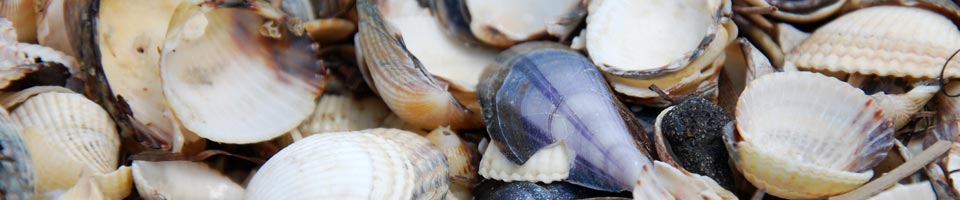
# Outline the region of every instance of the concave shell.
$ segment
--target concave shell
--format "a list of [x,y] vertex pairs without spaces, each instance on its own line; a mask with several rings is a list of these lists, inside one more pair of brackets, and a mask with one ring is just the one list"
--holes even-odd
[[898,184],[889,189],[868,199],[871,200],[890,200],[913,199],[922,199],[931,200],[938,199],[931,186],[930,182],[926,181],[915,183],[904,185]]
[[97,104],[87,99],[83,95],[72,93],[60,93],[52,92],[37,95],[29,99],[13,110],[11,117],[22,125],[24,141],[32,157],[37,175],[37,193],[43,193],[51,190],[71,188],[81,177],[81,172],[87,170],[95,174],[112,172],[118,164],[120,145],[120,139],[113,122],[109,115]]
[[893,145],[893,130],[890,123],[884,119],[882,111],[871,98],[858,89],[836,79],[821,74],[808,72],[783,72],[763,76],[750,83],[741,95],[736,108],[736,125],[738,133],[735,137],[733,131],[727,132],[728,148],[737,166],[747,180],[772,195],[784,198],[818,198],[847,192],[868,181],[873,175],[871,168],[884,159],[888,151]]
[[200,6],[185,2],[180,4],[171,21],[160,58],[160,71],[164,96],[177,118],[182,122],[184,127],[200,136],[217,142],[243,144],[269,140],[293,129],[309,116],[316,105],[313,100],[323,92],[319,74],[323,67],[315,58],[307,39],[284,32],[280,39],[275,39],[260,35],[258,31],[265,19],[252,11],[243,9],[214,9],[210,11],[203,11]]
[[568,178],[570,171],[570,163],[574,162],[575,156],[572,152],[568,152],[567,146],[562,142],[540,149],[529,158],[521,165],[516,164],[505,156],[497,145],[489,145],[485,150],[480,163],[479,170],[479,174],[485,178],[509,182],[514,181],[541,182],[549,184],[556,181],[560,181]]
[[[644,1],[628,0],[596,0],[589,2],[587,24],[583,33],[586,49],[592,60],[604,73],[610,81],[615,91],[634,98],[644,104],[665,107],[670,103],[648,88],[652,85],[656,85],[672,96],[680,96],[693,93],[700,93],[704,96],[715,96],[716,82],[724,57],[723,53],[728,44],[734,40],[738,30],[728,17],[732,15],[730,0],[695,1],[691,0],[648,0]],[[701,84],[713,82],[713,86]]]
[[[506,48],[520,42],[542,38],[549,35],[563,39],[567,37],[581,21],[586,14],[585,5],[579,0],[526,0],[522,1],[500,0],[459,0],[463,3],[449,3],[444,5],[464,5],[467,11],[459,13],[469,20],[469,26],[474,36],[479,40],[489,45]],[[447,8],[451,11],[456,8]]]
[[28,0],[10,0],[4,1],[0,5],[0,16],[8,19],[13,22],[13,24],[17,32],[17,38],[20,42],[33,43],[37,41],[38,8],[43,8],[36,5],[36,3],[44,1]]
[[[920,8],[887,6],[878,6],[858,10],[842,16],[821,27],[788,54],[786,59],[800,69],[863,74],[883,76],[922,78],[933,78],[938,77],[943,66],[950,54],[960,47],[960,33],[955,25],[947,18],[934,12]],[[948,64],[943,77],[950,78],[960,77],[960,61],[955,59]]]
[[268,160],[253,177],[248,184],[245,199],[428,199],[438,199],[448,195],[448,172],[446,159],[440,150],[426,139],[413,133],[395,129],[370,129],[364,131],[317,134],[303,139],[283,149]]
[[448,125],[454,129],[482,127],[479,108],[476,98],[476,87],[483,69],[492,62],[496,51],[475,47],[470,47],[444,35],[440,24],[430,13],[429,9],[419,7],[415,0],[389,0],[385,1],[359,0],[357,6],[360,18],[358,35],[356,41],[360,66],[368,85],[383,98],[386,103],[399,117],[416,126],[425,129],[433,129],[439,126]]
[[140,197],[148,200],[159,199],[241,199],[244,192],[244,188],[205,164],[201,163],[186,161],[163,161],[159,162],[143,161],[134,161],[131,167],[133,172],[133,179]]
[[654,160],[653,169],[645,168],[642,170],[644,174],[636,181],[636,185],[633,191],[634,199],[685,199],[723,200],[738,199],[734,194],[721,187],[718,183],[709,177],[687,172],[681,168],[677,168],[666,163]]
[[790,22],[799,23],[809,23],[819,21],[835,14],[842,8],[847,1],[845,0],[745,0],[749,5],[760,7],[774,7],[779,8],[770,15],[778,19]]
[[4,147],[0,150],[0,154],[4,159],[0,160],[0,193],[4,199],[25,199],[34,194],[36,182],[34,165],[22,136],[20,125],[11,118],[5,109],[0,109],[0,146]]
[[160,133],[172,133],[176,132],[174,123],[180,123],[169,119],[166,105],[164,101],[159,67],[160,59],[160,53],[170,20],[177,6],[182,0],[155,0],[140,2],[121,0],[100,0],[99,5],[99,12],[97,13],[96,44],[100,54],[99,61],[112,93],[123,97],[133,113],[135,119],[150,129]]
[[500,55],[496,66],[486,69],[478,92],[488,132],[492,140],[491,145],[496,145],[506,157],[516,165],[524,165],[534,154],[548,146],[564,142],[568,152],[576,157],[570,164],[570,171],[567,181],[593,189],[608,191],[626,191],[632,188],[641,168],[652,164],[648,152],[650,143],[635,117],[613,95],[599,71],[587,58],[577,52],[556,43],[542,42],[529,42],[512,47]]

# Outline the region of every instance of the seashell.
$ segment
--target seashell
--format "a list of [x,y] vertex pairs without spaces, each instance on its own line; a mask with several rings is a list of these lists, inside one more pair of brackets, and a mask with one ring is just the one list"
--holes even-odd
[[412,199],[440,199],[448,194],[448,173],[446,159],[440,150],[426,139],[413,133],[395,129],[370,129],[356,132],[337,132],[314,135],[303,139],[283,149],[268,160],[249,182],[244,199]]
[[40,2],[46,5],[36,5],[43,7],[42,11],[37,14],[38,21],[37,28],[37,40],[40,45],[46,46],[61,52],[72,57],[79,56],[77,49],[80,48],[80,40],[82,40],[82,33],[79,32],[82,21],[83,15],[91,1],[89,0],[45,0]]
[[750,83],[741,95],[737,105],[736,125],[738,133],[735,137],[733,131],[727,132],[728,149],[740,172],[754,185],[777,197],[792,199],[799,198],[817,198],[839,194],[855,189],[869,180],[873,175],[871,168],[884,159],[888,151],[893,145],[893,133],[892,124],[884,119],[882,111],[873,100],[858,89],[836,79],[812,72],[783,72],[763,76]]
[[[699,1],[672,1],[652,0],[644,1],[622,0],[597,0],[589,2],[587,24],[583,34],[586,49],[590,57],[609,79],[614,90],[643,104],[661,107],[669,106],[669,102],[648,87],[656,85],[673,98],[695,93],[713,99],[716,95],[716,81],[724,59],[723,53],[728,44],[734,40],[738,30],[728,16],[732,15],[730,1],[723,0]],[[629,26],[622,24],[635,24]]]
[[[269,140],[293,129],[309,116],[316,105],[314,101],[321,93],[323,84],[319,74],[324,68],[314,57],[314,52],[306,38],[297,36],[285,30],[273,29],[264,17],[255,11],[262,11],[267,8],[231,9],[214,9],[205,7],[206,3],[196,4],[186,1],[180,4],[171,21],[161,53],[160,64],[160,76],[163,83],[163,93],[170,108],[185,128],[204,138],[223,143],[245,144]],[[258,7],[261,4],[241,4]]]
[[353,8],[354,0],[272,0],[269,2],[274,3],[281,2],[280,8],[290,14],[291,16],[296,17],[304,21],[309,21],[317,19],[331,18],[343,15]]
[[937,198],[929,182],[927,180],[922,182],[915,183],[904,185],[898,184],[891,188],[881,193],[869,198],[869,200],[887,200],[910,199],[919,199],[933,200]]
[[456,38],[458,41],[472,44],[483,44],[473,33],[470,26],[471,24],[471,17],[465,0],[427,0],[428,5],[430,6],[431,10],[436,16],[448,36]]
[[898,6],[915,7],[930,10],[938,13],[951,19],[956,24],[960,24],[960,6],[956,5],[956,1],[948,0],[909,0],[905,1],[901,0],[857,0],[855,1],[849,1],[841,11],[845,13],[868,7],[880,6],[887,5]]
[[345,40],[354,34],[356,30],[356,25],[352,22],[344,19],[334,18],[327,19],[321,19],[309,21],[303,24],[305,31],[312,40],[324,44]]
[[346,95],[341,95],[329,94],[321,97],[312,115],[297,128],[302,132],[304,137],[317,133],[343,131],[355,131],[379,127],[385,119],[390,113],[387,107],[380,99],[373,97],[357,97]]
[[677,105],[669,107],[660,113],[657,117],[654,128],[654,135],[660,160],[673,164],[677,164],[687,171],[703,175],[718,182],[726,188],[732,188],[734,183],[731,168],[728,164],[729,156],[725,148],[725,144],[722,138],[725,124],[733,121],[723,109],[703,98],[691,98]]
[[775,7],[778,9],[771,14],[774,18],[794,23],[810,23],[822,20],[835,14],[838,13],[848,0],[745,0],[745,2],[753,6],[760,7]]
[[479,172],[484,178],[510,182],[514,181],[541,182],[548,184],[569,178],[570,169],[570,165],[574,160],[576,155],[568,151],[567,145],[563,141],[556,144],[542,148],[535,153],[525,162],[521,165],[516,164],[503,154],[501,148],[496,145],[489,145],[485,150],[480,162]]
[[[925,9],[909,7],[879,6],[858,10],[842,16],[821,27],[788,54],[786,60],[793,63],[799,69],[898,77],[927,78],[939,77],[943,64],[953,51],[960,48],[960,33],[955,25],[946,17]],[[960,69],[957,65],[959,61],[951,61],[945,72],[944,77],[960,77]]]
[[454,132],[447,127],[440,127],[435,129],[425,136],[430,142],[440,148],[447,160],[450,180],[451,184],[458,184],[471,186],[479,181],[477,173],[477,167],[480,155],[477,151],[476,145],[470,144],[462,139]]
[[18,106],[30,98],[39,94],[55,92],[56,93],[74,93],[71,90],[63,87],[55,86],[34,86],[21,91],[4,93],[0,94],[0,105],[6,110],[10,110]]
[[949,172],[946,176],[948,183],[952,188],[956,192],[960,192],[960,175],[954,170],[960,170],[960,144],[956,143],[952,144],[948,154],[947,155],[942,164],[944,171]]
[[[494,0],[430,0],[432,7],[447,30],[453,34],[471,34],[465,38],[475,39],[488,45],[504,48],[511,46],[517,43],[552,36],[563,39],[567,38],[581,22],[586,13],[585,5],[579,0],[563,0],[559,1],[541,0],[516,1]],[[467,27],[470,32],[466,32]]]
[[357,3],[360,19],[358,36],[356,38],[361,69],[368,84],[401,119],[420,128],[431,129],[448,124],[454,129],[481,127],[480,108],[476,99],[476,86],[485,67],[492,62],[496,51],[489,49],[469,47],[443,35],[441,26],[428,9],[419,7],[415,0],[394,0],[380,1],[362,0]]
[[0,146],[4,147],[0,151],[0,167],[0,196],[4,199],[26,199],[34,194],[37,182],[35,174],[34,164],[28,151],[25,140],[23,137],[21,126],[11,118],[5,109],[0,109]]
[[113,172],[102,174],[95,174],[91,176],[93,181],[99,189],[103,196],[108,197],[111,199],[122,199],[130,195],[130,194],[133,189],[134,185],[131,167],[126,166],[122,166]]
[[38,8],[43,8],[35,4],[43,1],[27,0],[8,0],[0,4],[0,17],[8,18],[16,29],[17,36],[16,39],[21,42],[30,43],[35,43],[37,40]]
[[133,179],[140,197],[148,200],[157,199],[241,199],[244,192],[244,188],[205,164],[201,163],[186,161],[163,161],[159,162],[141,161],[134,161],[131,166],[133,173]]
[[573,184],[564,182],[558,182],[549,184],[519,181],[511,182],[504,182],[493,180],[485,180],[478,184],[474,193],[477,200],[514,199],[542,199],[565,200],[581,199],[594,197],[609,196],[622,196],[622,194],[608,192],[598,191]]
[[[47,72],[46,70],[51,70],[55,72],[59,72],[57,67],[61,67],[74,74],[79,72],[79,65],[75,59],[51,48],[33,44],[23,43],[16,42],[16,32],[13,28],[13,23],[3,18],[0,22],[0,89],[6,89],[15,90],[25,88],[22,83],[19,86],[15,81],[23,79],[29,79],[28,75]],[[62,77],[50,76],[43,74],[33,76],[38,82],[49,79],[64,78]]]
[[[118,164],[120,145],[120,139],[111,118],[99,105],[87,99],[83,95],[72,93],[57,93],[53,92],[40,94],[30,98],[13,110],[11,117],[22,125],[24,142],[33,159],[34,165],[37,172],[37,193],[43,193],[51,190],[71,188],[80,178],[81,172],[86,168],[94,173],[107,173],[113,171]],[[59,144],[54,147],[49,144]]]
[[[150,130],[163,134],[165,141],[172,142],[177,135],[179,122],[172,120],[167,106],[164,101],[159,66],[162,47],[171,18],[181,0],[155,0],[144,2],[137,2],[122,0],[100,0],[99,5],[99,11],[96,16],[96,26],[92,30],[96,35],[94,42],[95,48],[98,52],[94,62],[100,63],[101,70],[95,70],[101,73],[105,82],[101,84],[110,86],[107,91],[103,91],[101,95],[110,100],[121,95],[129,108],[135,121]],[[127,135],[131,134],[132,130],[125,130],[130,122],[123,120],[125,117],[116,116],[121,127],[121,134]],[[98,102],[108,107],[108,102]],[[110,111],[112,115],[118,115],[114,111]],[[168,149],[177,152],[181,149]]]
[[654,161],[652,170],[646,167],[642,170],[645,175],[636,181],[636,187],[633,191],[634,199],[685,199],[723,200],[738,199],[733,193],[724,189],[715,181],[708,177],[690,173],[682,169],[676,168],[666,163],[658,161]]
[[913,115],[922,109],[933,96],[940,90],[940,86],[925,85],[921,85],[910,90],[909,92],[901,94],[885,94],[881,92],[871,95],[871,96],[877,104],[883,110],[884,116],[887,120],[893,123],[893,129],[898,130],[906,125],[910,121],[913,119]]
[[[602,76],[590,60],[576,52],[556,43],[542,42],[529,42],[512,47],[497,57],[498,63],[485,71],[478,91],[488,132],[492,140],[489,150],[495,146],[515,165],[525,165],[537,152],[563,141],[567,155],[575,155],[576,159],[568,164],[570,168],[568,182],[594,189],[614,192],[630,190],[640,173],[640,168],[650,165],[650,143],[634,115],[629,111],[613,96]],[[483,160],[481,166],[487,165]]]

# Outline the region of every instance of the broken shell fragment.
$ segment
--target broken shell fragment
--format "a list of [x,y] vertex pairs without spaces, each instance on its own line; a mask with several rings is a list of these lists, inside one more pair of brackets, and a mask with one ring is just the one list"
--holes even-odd
[[478,91],[488,132],[492,140],[488,151],[495,145],[514,165],[526,165],[533,156],[549,146],[564,142],[567,154],[576,155],[574,161],[569,163],[570,171],[566,181],[593,189],[616,192],[631,190],[643,167],[650,167],[651,159],[648,153],[651,143],[633,115],[613,95],[599,71],[586,57],[557,43],[541,42],[529,42],[512,47],[497,57],[498,63],[485,71]]
[[415,0],[389,0],[385,1],[359,0],[357,6],[360,18],[358,35],[356,39],[361,70],[368,84],[400,118],[420,128],[429,129],[447,125],[454,129],[482,127],[479,108],[476,98],[476,87],[483,69],[492,62],[495,51],[488,49],[469,47],[464,44],[444,36],[441,25],[430,13],[428,9],[419,7]]
[[783,72],[763,76],[750,83],[741,95],[736,108],[736,136],[731,129],[727,133],[728,150],[741,173],[755,186],[775,196],[783,198],[820,198],[839,194],[855,189],[873,177],[872,167],[882,161],[893,144],[893,133],[892,124],[884,119],[883,113],[875,101],[858,89],[836,79],[821,74],[808,72]]
[[646,168],[642,170],[643,175],[637,180],[633,193],[635,199],[693,199],[716,200],[728,200],[739,199],[732,193],[724,189],[715,181],[708,177],[696,174],[690,173],[682,169],[679,169],[666,163],[658,161],[654,161],[653,170]]
[[885,94],[882,92],[871,95],[871,97],[883,111],[885,118],[889,121],[893,123],[893,129],[898,130],[904,126],[913,119],[913,115],[920,111],[935,94],[940,90],[940,86],[920,85],[903,94]]
[[662,107],[669,105],[668,101],[648,88],[652,85],[656,85],[672,97],[678,97],[693,93],[715,100],[717,79],[724,60],[724,49],[735,39],[738,30],[731,20],[731,2],[726,0],[694,1],[690,0],[674,1],[652,0],[643,1],[629,0],[595,0],[589,2],[587,24],[584,33],[586,50],[590,57],[610,81],[615,91],[644,104]]
[[731,188],[734,182],[732,172],[728,163],[729,155],[726,151],[724,142],[722,137],[725,125],[732,120],[723,109],[703,98],[693,98],[668,108],[661,112],[656,121],[654,126],[658,155],[664,161],[671,160],[687,171],[706,176],[714,180],[727,188]]
[[[939,76],[944,64],[951,53],[960,48],[960,33],[955,25],[947,18],[934,12],[920,8],[910,7],[878,6],[858,10],[842,16],[818,29],[787,55],[786,60],[793,63],[799,69],[884,76],[920,78],[934,78]],[[944,78],[960,78],[960,61],[955,59],[949,63],[944,73]]]
[[133,179],[140,197],[148,200],[175,199],[241,199],[244,192],[244,188],[205,164],[187,161],[163,161],[159,162],[141,161],[134,161],[131,167],[133,172]]
[[314,135],[294,143],[283,149],[268,160],[248,183],[245,199],[413,199],[438,199],[448,195],[448,172],[446,159],[440,149],[430,143],[427,139],[410,132],[394,129],[370,129],[365,131],[328,133]]
[[[241,144],[260,142],[279,136],[293,129],[309,116],[315,105],[314,101],[322,92],[321,72],[323,67],[317,61],[307,39],[286,31],[262,26],[271,22],[249,9],[216,9],[204,8],[204,4],[196,4],[185,0],[173,15],[160,58],[160,71],[163,93],[169,106],[185,128],[204,138],[217,142]],[[260,30],[266,30],[268,35],[261,35]]]

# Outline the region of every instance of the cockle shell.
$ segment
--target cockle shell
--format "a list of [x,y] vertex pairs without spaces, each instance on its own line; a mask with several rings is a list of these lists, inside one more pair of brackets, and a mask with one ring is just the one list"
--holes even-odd
[[[498,56],[496,65],[486,70],[478,92],[488,132],[492,140],[488,151],[495,146],[514,164],[522,167],[532,160],[533,156],[550,146],[564,143],[563,153],[575,157],[567,163],[571,170],[566,181],[593,189],[616,192],[630,190],[640,173],[640,169],[651,164],[649,140],[635,117],[614,96],[599,71],[587,58],[577,52],[556,43],[542,42],[528,42],[510,48]],[[564,160],[547,157],[547,162],[559,162]],[[551,157],[556,153],[544,154]],[[483,160],[481,166],[487,165]]]
[[40,94],[30,98],[14,109],[11,115],[13,119],[22,125],[24,141],[32,157],[37,175],[37,193],[43,193],[51,190],[71,188],[81,177],[81,170],[90,170],[94,174],[112,172],[118,164],[120,145],[120,139],[113,122],[109,115],[97,104],[87,99],[83,95],[72,93],[59,93],[54,92]]
[[43,8],[35,4],[39,2],[41,3],[44,1],[30,0],[8,0],[1,3],[0,6],[0,17],[8,18],[17,30],[17,38],[20,42],[33,43],[37,41],[38,8]]
[[808,72],[782,72],[763,76],[751,82],[740,96],[736,110],[737,136],[730,129],[725,139],[732,158],[746,179],[758,188],[765,189],[767,193],[784,198],[819,198],[847,192],[863,184],[873,176],[871,168],[884,159],[888,151],[893,145],[893,133],[892,124],[883,118],[883,113],[875,101],[858,89],[836,79],[821,74]]
[[4,147],[0,151],[0,157],[5,158],[0,160],[0,193],[4,199],[25,199],[34,194],[37,181],[36,181],[34,165],[21,132],[22,130],[21,126],[11,118],[6,109],[0,109],[0,146]]
[[643,104],[665,107],[670,103],[648,88],[652,85],[656,85],[669,95],[675,97],[696,93],[701,96],[716,97],[716,81],[725,58],[723,53],[728,44],[734,40],[738,30],[729,18],[732,14],[730,0],[693,1],[657,0],[638,1],[634,0],[595,0],[589,2],[587,24],[582,37],[588,54],[610,81],[615,91],[633,98]]
[[310,115],[316,105],[314,101],[322,92],[321,72],[323,67],[316,59],[307,38],[297,37],[284,29],[279,39],[272,38],[273,34],[263,35],[259,33],[267,19],[248,9],[212,9],[191,1],[183,1],[173,15],[160,58],[160,74],[164,96],[169,106],[185,128],[200,136],[217,142],[244,144],[268,140],[292,130]]
[[494,50],[466,46],[452,38],[444,36],[441,25],[430,13],[429,9],[420,7],[415,0],[388,0],[384,1],[358,0],[357,7],[360,19],[356,41],[361,70],[368,85],[383,98],[388,107],[402,119],[420,128],[431,129],[441,126],[448,125],[454,129],[482,127],[479,107],[476,98],[476,87],[483,69],[493,61]]
[[447,160],[450,180],[450,192],[459,199],[473,199],[472,190],[475,184],[479,183],[481,178],[478,175],[478,164],[480,156],[477,150],[477,146],[462,139],[454,132],[447,127],[440,127],[435,129],[425,136],[433,144],[440,148]]
[[317,134],[303,139],[283,149],[268,160],[248,183],[245,199],[438,199],[448,195],[448,172],[446,159],[440,150],[426,139],[413,133],[395,129],[370,129],[364,131]]
[[323,96],[318,100],[317,105],[312,115],[297,128],[304,134],[303,138],[316,133],[342,131],[355,131],[373,128],[380,127],[385,118],[391,113],[384,103],[379,99],[374,97],[358,97],[347,95],[328,94]]
[[789,22],[802,23],[807,23],[819,21],[835,14],[843,7],[847,0],[746,0],[747,3],[753,6],[762,7],[774,7],[779,8],[770,15],[775,18]]
[[[950,54],[960,47],[960,33],[955,25],[947,18],[934,12],[920,8],[910,7],[878,6],[858,10],[842,16],[821,27],[788,54],[786,60],[793,63],[800,69],[899,77],[928,78],[938,77],[943,66]],[[948,78],[960,77],[960,61],[952,60],[943,74]]]
[[163,199],[241,199],[244,192],[244,188],[205,164],[201,163],[186,161],[163,161],[159,162],[141,161],[134,161],[131,167],[133,170],[133,179],[140,197],[148,200]]
[[462,0],[468,11],[467,17],[470,21],[470,28],[474,36],[481,41],[492,46],[507,47],[519,42],[531,40],[551,35],[564,39],[574,30],[586,14],[586,9],[581,0],[526,0],[522,1],[500,0]]

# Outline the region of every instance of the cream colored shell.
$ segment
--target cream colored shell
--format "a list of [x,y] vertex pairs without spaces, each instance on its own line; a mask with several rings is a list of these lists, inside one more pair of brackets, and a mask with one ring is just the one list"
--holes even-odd
[[313,114],[302,123],[299,128],[304,137],[317,133],[340,131],[354,131],[379,127],[387,116],[391,113],[381,99],[374,97],[356,97],[348,95],[325,94],[319,100]]
[[884,119],[881,110],[872,99],[858,89],[836,79],[816,73],[806,72],[783,72],[762,76],[750,83],[741,95],[736,108],[737,126],[741,140],[736,142],[731,150],[732,157],[745,178],[758,187],[775,196],[792,199],[801,198],[817,198],[839,194],[855,189],[870,179],[873,175],[871,168],[884,158],[893,144],[891,124]]
[[937,199],[936,193],[934,191],[929,181],[922,181],[924,182],[915,183],[904,185],[898,184],[891,188],[868,199],[871,200],[901,200],[905,199],[924,200],[933,200]]
[[723,200],[738,199],[733,193],[723,188],[711,178],[704,176],[687,172],[684,170],[659,161],[654,161],[653,169],[644,167],[633,191],[634,199],[686,199]]
[[134,161],[132,165],[133,173],[133,179],[140,197],[148,200],[161,199],[241,199],[244,192],[244,188],[205,164],[201,163],[186,161],[163,161],[159,162],[141,161]]
[[517,165],[510,160],[503,154],[498,146],[492,143],[488,145],[481,159],[479,172],[484,178],[499,180],[508,182],[513,181],[521,181],[550,183],[566,179],[569,175],[571,164],[575,158],[574,152],[569,152],[564,142],[545,147],[535,153],[522,165]]
[[371,129],[354,132],[336,132],[314,135],[294,143],[277,153],[266,162],[248,183],[245,199],[438,199],[448,195],[448,175],[446,159],[440,150],[426,139],[413,133],[395,129]]
[[[798,68],[802,69],[865,74],[883,76],[925,78],[933,78],[938,76],[942,67],[951,53],[960,48],[960,30],[946,17],[925,9],[912,7],[878,6],[863,9],[844,15],[818,29],[806,40],[787,55],[787,61],[794,63]],[[952,60],[944,75],[949,78],[960,77],[960,61]]]
[[109,115],[97,104],[87,99],[83,95],[72,93],[59,93],[53,92],[36,95],[24,102],[12,111],[12,118],[23,126],[24,140],[33,160],[38,176],[37,192],[42,193],[50,190],[70,188],[80,178],[82,170],[89,170],[95,174],[112,172],[117,166],[120,147],[120,139],[113,122]]
[[425,136],[430,142],[439,147],[445,156],[448,162],[451,183],[471,186],[480,181],[477,170],[478,170],[477,161],[480,155],[476,150],[476,145],[468,143],[462,139],[447,126],[435,129]]

